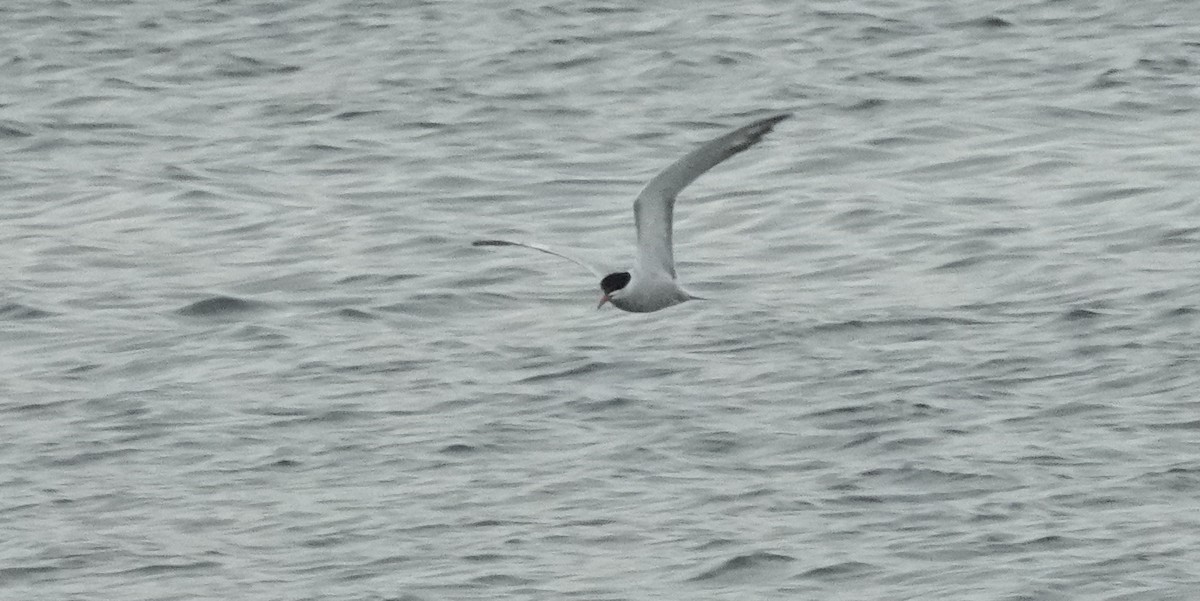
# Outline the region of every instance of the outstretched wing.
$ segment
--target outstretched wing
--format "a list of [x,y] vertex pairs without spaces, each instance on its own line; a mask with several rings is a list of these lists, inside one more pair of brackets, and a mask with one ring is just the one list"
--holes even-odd
[[514,246],[527,248],[553,255],[566,259],[589,270],[595,277],[599,278],[605,275],[599,268],[569,254],[564,253],[541,244],[493,239],[487,240],[477,240],[472,243],[473,246]]
[[792,113],[783,113],[756,121],[706,143],[683,157],[654,177],[640,193],[634,204],[637,235],[638,269],[644,273],[658,272],[668,274],[672,279],[676,276],[673,257],[672,242],[673,207],[677,194],[702,174],[723,161],[757,143],[779,122],[789,117]]

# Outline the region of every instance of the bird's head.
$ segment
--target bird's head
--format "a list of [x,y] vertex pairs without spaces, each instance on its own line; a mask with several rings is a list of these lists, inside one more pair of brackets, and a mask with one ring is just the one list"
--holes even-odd
[[600,285],[602,292],[602,296],[597,308],[601,308],[604,304],[620,298],[631,279],[631,274],[628,272],[615,272],[607,275],[601,280]]

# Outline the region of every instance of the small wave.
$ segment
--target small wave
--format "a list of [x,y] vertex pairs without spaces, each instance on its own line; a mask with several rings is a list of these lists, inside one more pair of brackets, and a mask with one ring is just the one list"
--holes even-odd
[[41,565],[39,566],[10,567],[0,568],[0,580],[9,583],[14,583],[22,579],[26,579],[52,573],[60,569],[58,566]]
[[809,578],[823,580],[840,580],[852,577],[860,576],[867,572],[876,571],[877,567],[871,564],[854,561],[847,561],[811,569],[801,574],[801,578]]
[[1176,318],[1177,317],[1189,317],[1199,312],[1196,308],[1188,306],[1182,306],[1167,311],[1165,314],[1166,317]]
[[811,332],[815,334],[831,334],[878,329],[922,327],[944,327],[955,328],[959,327],[981,325],[981,321],[967,318],[948,316],[915,316],[907,317],[868,319],[853,318],[846,320],[817,324],[811,327]]
[[462,443],[455,443],[448,445],[439,450],[440,453],[450,455],[463,455],[475,453],[478,449],[474,446]]
[[32,136],[33,134],[24,129],[10,123],[0,123],[0,138],[23,138]]
[[956,271],[965,270],[980,264],[987,262],[989,258],[985,256],[971,256],[947,262],[937,266],[933,269],[941,271]]
[[337,315],[344,318],[360,321],[368,321],[377,319],[377,316],[369,312],[358,309],[350,308],[343,308],[337,311]]
[[563,369],[551,369],[547,372],[531,375],[520,379],[519,382],[525,384],[546,381],[551,381],[594,373],[603,370],[608,364],[597,362],[588,362]]
[[725,561],[721,565],[706,571],[690,580],[699,581],[736,577],[755,572],[770,567],[792,562],[795,558],[785,555],[761,551],[737,556]]
[[1013,23],[1005,19],[995,16],[989,16],[969,20],[958,23],[958,27],[963,28],[1002,29],[1012,27]]
[[472,584],[491,586],[518,586],[532,584],[533,580],[508,574],[488,574],[471,579]]
[[1062,319],[1069,322],[1082,321],[1098,318],[1103,316],[1102,313],[1088,309],[1082,308],[1074,308],[1062,315]]
[[44,318],[53,315],[53,313],[31,307],[17,303],[7,303],[0,305],[0,319],[11,319],[15,320]]
[[211,561],[198,561],[194,562],[177,564],[149,564],[128,570],[120,574],[128,575],[147,575],[166,574],[201,569],[220,568],[221,564]]
[[180,315],[198,317],[207,317],[237,314],[253,311],[263,307],[263,303],[227,296],[216,296],[198,301],[181,308],[176,312]]
[[294,73],[301,70],[301,66],[273,62],[240,55],[229,54],[222,63],[217,66],[216,74],[224,77],[235,78],[247,78]]

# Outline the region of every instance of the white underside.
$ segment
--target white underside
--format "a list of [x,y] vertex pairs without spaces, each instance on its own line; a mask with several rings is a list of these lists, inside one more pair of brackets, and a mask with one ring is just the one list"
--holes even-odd
[[677,280],[663,274],[656,274],[649,277],[641,277],[633,271],[632,278],[627,286],[614,295],[610,302],[619,309],[631,312],[652,312],[684,302],[691,299],[695,298],[680,287]]

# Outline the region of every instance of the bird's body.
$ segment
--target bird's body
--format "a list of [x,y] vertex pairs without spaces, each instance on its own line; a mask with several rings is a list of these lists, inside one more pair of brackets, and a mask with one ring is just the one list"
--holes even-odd
[[754,145],[779,122],[789,117],[788,112],[759,120],[708,142],[689,153],[655,176],[640,193],[634,204],[635,219],[637,230],[637,259],[634,266],[628,271],[605,274],[594,267],[569,255],[539,244],[496,240],[478,240],[476,246],[520,246],[563,257],[587,268],[601,279],[602,298],[599,307],[608,302],[620,309],[632,312],[652,312],[700,297],[692,296],[680,286],[675,269],[672,244],[673,208],[678,193],[702,174],[726,159]]
[[618,308],[630,312],[652,312],[690,300],[700,298],[691,295],[680,286],[677,278],[660,274],[647,276],[635,268],[629,272],[631,279],[620,294],[614,295],[610,292],[605,293],[609,302]]

